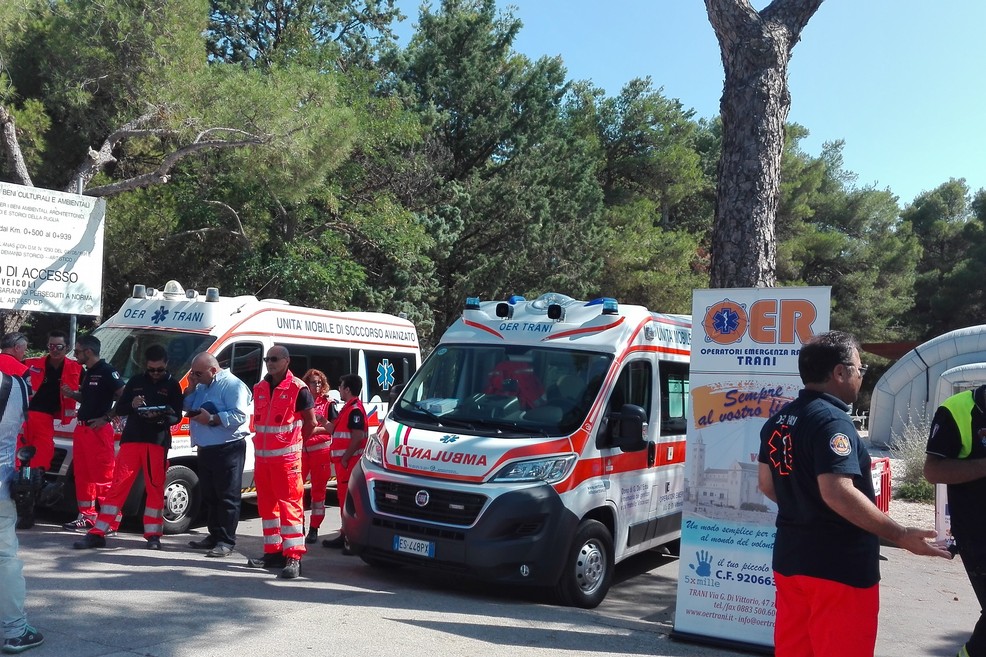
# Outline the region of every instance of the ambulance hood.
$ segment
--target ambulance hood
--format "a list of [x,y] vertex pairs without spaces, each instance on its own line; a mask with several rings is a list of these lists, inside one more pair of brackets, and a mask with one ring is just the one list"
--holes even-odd
[[416,428],[387,419],[383,444],[385,469],[403,473],[435,476],[473,482],[485,481],[511,463],[555,456],[565,456],[573,453],[572,442],[567,438],[545,438],[541,436],[527,437],[523,434],[512,434],[508,437],[468,435],[449,431],[443,432]]

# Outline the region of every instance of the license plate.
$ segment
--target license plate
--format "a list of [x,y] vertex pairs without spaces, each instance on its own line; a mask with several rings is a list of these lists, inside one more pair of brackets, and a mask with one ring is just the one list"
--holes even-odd
[[434,558],[435,554],[435,543],[418,539],[403,537],[396,534],[393,539],[393,550],[399,552],[430,558]]

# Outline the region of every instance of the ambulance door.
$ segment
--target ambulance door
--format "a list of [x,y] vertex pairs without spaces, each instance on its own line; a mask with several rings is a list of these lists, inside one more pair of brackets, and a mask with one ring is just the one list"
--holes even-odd
[[[252,391],[254,386],[261,380],[263,373],[263,357],[265,353],[264,345],[258,341],[248,341],[244,340],[227,345],[216,356],[220,367],[228,370],[239,379]],[[254,448],[252,440],[246,440],[246,453],[242,489],[251,491],[254,487]]]

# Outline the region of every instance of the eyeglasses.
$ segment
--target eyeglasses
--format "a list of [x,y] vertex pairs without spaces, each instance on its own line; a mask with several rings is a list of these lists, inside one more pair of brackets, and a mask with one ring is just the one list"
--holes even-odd
[[65,344],[49,343],[47,346],[48,349],[52,351],[61,351],[65,350],[66,346]]
[[203,376],[206,372],[200,371],[190,370],[189,375],[190,376],[199,377]]
[[844,366],[852,368],[857,369],[859,373],[861,378],[865,376],[865,375],[868,370],[868,365],[863,365],[857,366],[852,363],[842,363]]
[[73,354],[77,356],[83,355],[86,351],[90,350],[86,348],[82,349],[75,349],[73,350]]
[[166,367],[153,368],[149,367],[147,369],[146,367],[146,372],[150,374],[157,373],[163,373],[167,371]]
[[268,356],[263,358],[264,362],[270,363],[271,362],[277,362],[282,359],[282,357],[276,356]]

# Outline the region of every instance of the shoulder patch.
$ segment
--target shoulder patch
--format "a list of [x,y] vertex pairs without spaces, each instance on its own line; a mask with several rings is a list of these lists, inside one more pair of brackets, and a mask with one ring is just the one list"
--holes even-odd
[[839,456],[844,457],[850,455],[852,451],[851,441],[847,435],[842,433],[840,433],[833,436],[830,440],[830,448],[832,452]]

